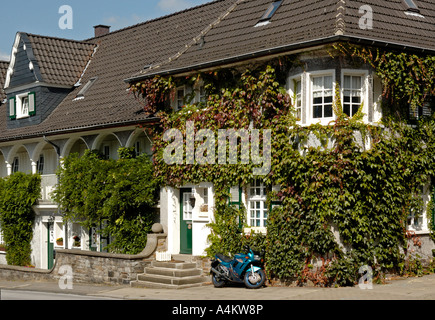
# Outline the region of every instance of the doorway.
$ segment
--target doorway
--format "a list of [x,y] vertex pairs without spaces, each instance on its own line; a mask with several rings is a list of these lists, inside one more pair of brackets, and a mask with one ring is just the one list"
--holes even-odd
[[192,215],[193,209],[195,205],[194,195],[191,188],[180,189],[180,254],[192,254]]

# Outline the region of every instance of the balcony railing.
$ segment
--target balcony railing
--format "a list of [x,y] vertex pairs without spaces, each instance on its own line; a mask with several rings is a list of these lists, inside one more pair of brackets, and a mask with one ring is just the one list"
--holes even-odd
[[52,202],[50,193],[54,190],[57,183],[57,175],[55,174],[50,174],[48,175],[42,175],[41,178],[41,197],[39,200],[43,202]]

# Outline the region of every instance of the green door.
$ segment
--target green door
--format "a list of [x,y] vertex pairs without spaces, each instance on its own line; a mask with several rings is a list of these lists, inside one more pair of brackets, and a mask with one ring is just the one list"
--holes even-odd
[[180,254],[192,254],[192,213],[194,205],[194,196],[191,189],[181,189],[180,192]]
[[52,223],[48,223],[47,226],[48,233],[47,236],[47,247],[48,265],[48,269],[52,269],[53,268],[54,260],[54,224]]

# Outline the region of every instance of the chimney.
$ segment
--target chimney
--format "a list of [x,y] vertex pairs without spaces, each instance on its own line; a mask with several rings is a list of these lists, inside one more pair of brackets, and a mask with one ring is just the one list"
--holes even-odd
[[98,26],[94,26],[95,36],[96,37],[104,36],[105,35],[109,33],[110,33],[110,26],[102,25],[96,25]]

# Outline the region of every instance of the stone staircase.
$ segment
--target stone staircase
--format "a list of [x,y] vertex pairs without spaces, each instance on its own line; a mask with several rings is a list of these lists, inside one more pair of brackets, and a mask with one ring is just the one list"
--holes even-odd
[[211,280],[209,276],[204,274],[203,270],[199,267],[195,261],[186,261],[178,260],[176,258],[169,262],[164,262],[152,261],[150,266],[146,267],[143,274],[139,274],[136,281],[129,282],[132,287],[143,288],[155,288],[178,289],[201,286],[205,285],[209,285]]

